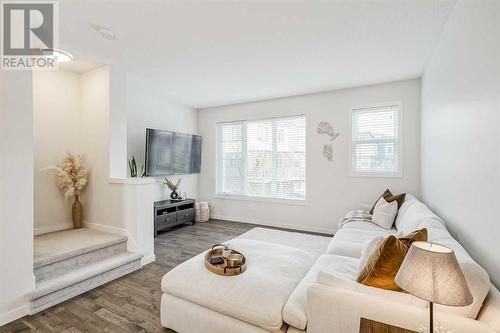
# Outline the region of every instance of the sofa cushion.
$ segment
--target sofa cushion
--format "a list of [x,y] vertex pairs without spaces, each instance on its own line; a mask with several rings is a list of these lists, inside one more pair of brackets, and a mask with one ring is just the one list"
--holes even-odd
[[291,294],[283,310],[283,320],[288,324],[296,328],[303,330],[305,329],[307,322],[306,307],[307,291],[308,287],[316,283],[318,273],[321,271],[327,272],[340,278],[353,281],[356,277],[357,270],[359,265],[359,259],[341,256],[325,254],[319,257],[306,275]]
[[[349,224],[354,224],[358,222],[352,222],[345,225],[342,229],[338,230],[330,242],[327,249],[326,253],[329,254],[347,256],[355,258],[360,258],[363,247],[371,240],[379,236],[388,236],[396,233],[396,229],[386,230],[374,225],[376,228],[368,228],[364,229],[348,228]],[[360,222],[362,224],[369,224],[365,222]]]
[[295,232],[291,232],[265,228],[257,227],[237,237],[236,239],[249,239],[262,241],[296,248],[301,249],[314,255],[317,257],[325,252],[332,237],[313,235]]
[[301,330],[296,328],[292,326],[288,326],[288,328],[286,332],[287,333],[306,333],[306,331],[305,330]]
[[500,316],[498,315],[500,312],[500,291],[492,285],[490,285],[490,289],[487,297],[485,301],[477,318],[477,320],[485,323],[489,326],[493,328],[496,332],[500,332]]
[[462,246],[453,238],[442,224],[433,219],[427,219],[418,227],[428,229],[428,241],[443,245],[454,251],[458,262],[463,272],[473,298],[473,303],[465,307],[456,307],[436,305],[436,311],[441,311],[475,319],[477,316],[488,293],[490,286],[490,281],[488,273],[474,261]]
[[363,230],[381,232],[389,232],[393,234],[397,233],[397,229],[394,227],[389,230],[387,230],[381,227],[370,221],[371,222],[359,221],[354,221],[343,224],[340,230],[343,229],[352,229]]
[[379,236],[375,238],[374,238],[366,244],[363,248],[361,253],[357,276],[359,276],[361,272],[365,267],[373,252],[380,244],[380,243],[384,241],[384,237],[383,236]]
[[404,216],[409,207],[418,202],[420,201],[413,196],[414,195],[408,194],[405,196],[405,200],[401,206],[398,211],[398,214],[395,221],[395,226],[397,227],[400,223],[401,220]]
[[[402,303],[416,307],[425,309],[429,303],[424,300],[405,292],[391,291],[373,287],[367,286],[360,284],[355,281],[347,280],[332,275],[323,271],[318,274],[317,282],[320,284],[333,287],[339,289],[343,289],[352,291],[358,294],[368,295],[392,302]],[[390,316],[391,312],[386,314]]]
[[402,216],[397,218],[395,225],[399,232],[403,234],[408,234],[418,229],[420,224],[425,220],[430,219],[434,219],[440,221],[439,217],[436,216],[426,205],[418,201],[413,203],[409,206],[402,212]]
[[231,246],[244,254],[247,261],[247,268],[244,273],[234,276],[220,276],[209,271],[204,267],[205,253],[202,253],[175,267],[162,278],[161,286],[163,292],[173,295],[271,331],[278,331],[282,325],[282,310],[292,292],[308,271],[315,260],[315,256],[305,251],[292,247],[254,240],[244,239],[232,239]]

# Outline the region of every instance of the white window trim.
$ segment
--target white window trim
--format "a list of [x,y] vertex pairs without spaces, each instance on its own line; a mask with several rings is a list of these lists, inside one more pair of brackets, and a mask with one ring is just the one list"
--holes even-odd
[[[310,149],[309,144],[310,140],[309,121],[309,116],[308,112],[293,114],[279,115],[271,117],[257,118],[250,118],[243,120],[239,119],[219,121],[215,123],[216,141],[216,152],[215,171],[214,190],[215,188],[214,198],[219,199],[223,199],[247,201],[267,203],[290,205],[305,206],[309,206],[309,178],[310,180],[309,173],[310,168],[309,164],[310,158]],[[221,184],[220,181],[220,170],[219,165],[221,161],[221,155],[222,153],[220,135],[220,125],[227,123],[233,123],[242,122],[240,123],[278,119],[299,117],[301,116],[305,117],[306,125],[305,141],[306,148],[305,183],[305,199],[284,199],[269,197],[265,197],[231,194],[225,193],[220,191]],[[245,173],[246,171],[246,147],[243,149],[244,153]]]
[[306,206],[308,205],[307,194],[307,182],[306,184],[306,199],[303,200],[299,199],[283,199],[268,197],[251,196],[243,195],[239,195],[223,193],[216,193],[214,197],[217,199],[225,199],[245,201],[270,203],[279,204],[289,205]]
[[[403,105],[401,101],[391,101],[393,102],[375,103],[371,104],[353,105],[349,111],[349,121],[350,125],[349,130],[349,151],[348,168],[350,177],[384,178],[403,178],[403,146],[404,142],[403,127],[403,118],[404,114],[403,109]],[[397,147],[398,165],[398,170],[394,172],[379,172],[375,171],[365,172],[360,172],[353,170],[353,122],[352,118],[353,111],[360,109],[366,109],[375,108],[373,109],[392,105],[396,105],[399,107],[398,124],[398,143]]]

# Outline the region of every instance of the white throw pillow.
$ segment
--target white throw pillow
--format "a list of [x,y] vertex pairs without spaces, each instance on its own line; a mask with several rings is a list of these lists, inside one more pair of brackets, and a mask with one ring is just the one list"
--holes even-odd
[[396,201],[388,202],[383,198],[380,198],[375,205],[373,214],[372,218],[372,222],[378,225],[387,230],[391,229],[394,223],[394,221],[398,211],[398,206]]
[[378,247],[381,242],[383,242],[384,238],[383,236],[379,236],[374,238],[367,243],[365,245],[362,250],[361,254],[359,267],[358,270],[358,276],[367,263],[374,250]]

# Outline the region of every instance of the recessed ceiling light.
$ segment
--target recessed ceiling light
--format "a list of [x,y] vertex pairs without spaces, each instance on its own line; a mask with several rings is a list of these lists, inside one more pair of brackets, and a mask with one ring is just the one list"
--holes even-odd
[[116,40],[117,38],[117,37],[113,30],[103,27],[95,25],[92,25],[93,29],[97,31],[101,36],[102,37],[108,40]]
[[72,60],[73,58],[73,54],[72,56],[69,52],[59,49],[43,49],[42,52],[43,56],[48,59],[53,59],[55,63],[56,62],[59,63],[68,62]]

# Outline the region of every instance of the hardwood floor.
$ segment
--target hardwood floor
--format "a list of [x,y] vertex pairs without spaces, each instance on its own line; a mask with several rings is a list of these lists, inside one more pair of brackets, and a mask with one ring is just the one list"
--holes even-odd
[[160,284],[162,276],[172,268],[217,243],[231,239],[255,227],[249,224],[213,220],[208,223],[200,223],[193,226],[182,226],[167,232],[160,233],[155,241],[156,262],[145,266],[139,270],[32,316],[26,316],[11,323],[0,327],[0,333],[23,332],[61,332],[68,333],[89,332],[93,333],[102,332],[159,332],[174,333],[160,326],[159,314],[161,293]]

